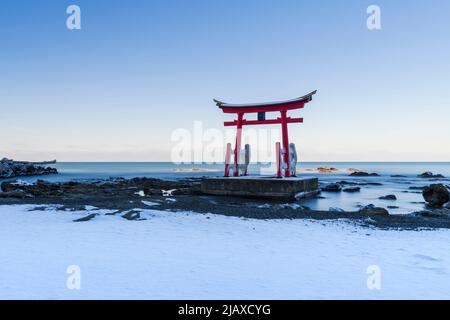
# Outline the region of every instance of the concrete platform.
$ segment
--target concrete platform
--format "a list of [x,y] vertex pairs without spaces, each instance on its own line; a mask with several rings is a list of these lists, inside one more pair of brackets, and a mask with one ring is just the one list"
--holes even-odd
[[201,181],[201,191],[206,194],[258,198],[264,198],[290,200],[312,197],[319,192],[319,187],[318,178],[305,178],[297,177],[283,178],[254,176],[247,176],[243,177],[234,177],[206,178]]

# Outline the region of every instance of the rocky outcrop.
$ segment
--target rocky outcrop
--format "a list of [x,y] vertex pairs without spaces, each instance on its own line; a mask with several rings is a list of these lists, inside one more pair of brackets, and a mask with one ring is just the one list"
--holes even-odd
[[361,171],[358,171],[351,173],[350,176],[359,177],[363,177],[376,176],[380,176],[376,173],[369,173]]
[[444,176],[440,174],[434,174],[431,172],[425,172],[417,176],[420,178],[435,179],[444,178]]
[[171,190],[171,195],[186,195],[199,194],[199,183],[193,180],[185,180],[169,181],[152,178],[136,178],[130,179],[116,178],[116,179],[93,181],[72,181],[60,183],[53,183],[42,180],[37,180],[34,184],[21,183],[18,181],[4,181],[1,185],[1,189],[4,193],[13,192],[21,192],[31,196],[48,198],[77,196],[81,198],[90,197],[94,195],[114,198],[119,195],[134,195],[138,193],[144,196],[153,195],[162,196],[162,190]]
[[389,216],[389,214],[388,210],[385,209],[380,207],[376,207],[372,204],[370,204],[360,209],[359,212],[361,214],[372,216]]
[[44,165],[46,164],[55,163],[55,161],[38,163],[34,162],[24,162],[16,161],[4,158],[0,162],[0,179],[15,178],[13,177],[28,176],[43,175],[54,174],[58,174],[57,169],[50,167]]
[[361,188],[359,187],[349,187],[345,188],[341,191],[351,193],[360,192]]
[[437,207],[441,207],[446,203],[450,201],[450,194],[446,187],[444,185],[440,184],[432,184],[431,186],[425,187],[422,193],[423,196],[426,202],[433,206]]
[[379,197],[380,200],[397,200],[397,197],[395,195],[391,194],[390,195],[386,195],[386,196]]
[[330,183],[332,184],[328,184],[322,187],[321,190],[325,192],[340,192],[342,190],[342,186],[340,184],[336,183]]
[[450,216],[450,209],[444,208],[440,208],[442,209],[428,210],[424,210],[413,213],[413,215],[424,217],[429,218],[427,217],[436,218],[441,218],[445,217],[446,218]]
[[33,196],[21,190],[15,190],[11,191],[5,192],[0,192],[0,198],[13,198],[22,199],[29,198],[33,198]]

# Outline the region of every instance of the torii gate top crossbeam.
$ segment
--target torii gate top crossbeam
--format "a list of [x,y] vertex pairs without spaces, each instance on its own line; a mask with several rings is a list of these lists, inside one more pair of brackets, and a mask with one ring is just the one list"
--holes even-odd
[[313,96],[318,91],[314,91],[299,98],[285,101],[263,103],[245,104],[231,104],[227,103],[214,99],[214,101],[219,108],[221,108],[224,113],[233,113],[237,114],[242,113],[272,112],[277,111],[284,111],[303,108],[305,104],[311,101]]

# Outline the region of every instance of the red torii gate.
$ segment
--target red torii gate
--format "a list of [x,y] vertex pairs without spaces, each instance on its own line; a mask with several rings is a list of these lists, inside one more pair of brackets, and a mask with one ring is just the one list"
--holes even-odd
[[[311,101],[313,96],[317,91],[317,90],[298,98],[286,101],[267,103],[245,104],[230,104],[214,99],[214,101],[219,108],[221,108],[224,113],[232,113],[237,114],[237,120],[228,122],[224,122],[224,126],[237,126],[236,142],[234,152],[234,163],[235,165],[234,176],[239,176],[239,170],[238,168],[241,145],[242,127],[245,125],[279,124],[281,124],[282,132],[282,141],[284,152],[284,161],[286,165],[285,174],[286,178],[290,176],[289,142],[288,131],[288,123],[303,123],[303,118],[292,118],[287,116],[287,111],[297,109],[303,108],[305,104]],[[275,119],[265,119],[265,112],[280,112],[281,116]],[[247,120],[243,118],[246,113],[258,113],[258,120]],[[227,158],[225,164],[225,176],[229,176],[228,167],[230,162],[228,149],[227,151]],[[277,176],[281,176],[280,169]]]

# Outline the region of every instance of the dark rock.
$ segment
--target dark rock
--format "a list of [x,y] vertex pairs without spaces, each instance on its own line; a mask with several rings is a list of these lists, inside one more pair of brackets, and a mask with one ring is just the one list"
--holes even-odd
[[444,176],[440,174],[434,174],[431,172],[425,172],[419,175],[418,176],[418,177],[423,178],[429,178],[427,179],[434,178],[444,178]]
[[376,207],[372,204],[370,204],[360,209],[359,212],[361,214],[367,215],[382,216],[389,216],[389,212],[385,209],[380,207]]
[[0,162],[0,178],[9,178],[13,176],[14,175],[14,171],[13,170],[7,161],[4,160],[6,159],[2,159]]
[[388,209],[397,209],[400,207],[396,206],[394,206],[390,205],[392,206],[387,206]]
[[13,190],[15,191],[0,192],[0,198],[17,198],[21,199],[28,198],[32,198],[33,196],[24,192],[20,190],[17,191]]
[[446,187],[444,185],[440,184],[432,184],[424,189],[422,194],[426,202],[433,206],[440,207],[444,205],[446,203],[450,201],[450,194]]
[[340,184],[336,183],[331,183],[321,188],[322,191],[327,192],[340,192],[342,190],[342,186]]
[[140,212],[138,211],[132,210],[121,216],[124,218],[131,221],[139,220],[141,218],[140,216]]
[[417,212],[413,213],[414,215],[424,217],[433,217],[437,218],[448,217],[450,216],[450,210],[448,209],[437,209],[433,210],[424,210]]
[[142,190],[146,190],[145,194],[161,195],[163,190],[171,190],[175,189],[174,194],[181,195],[194,195],[200,193],[199,183],[188,181],[168,181],[151,178],[135,178],[129,180],[121,179],[117,179],[89,181],[74,181],[59,183],[52,183],[39,179],[33,184],[20,184],[13,181],[4,181],[1,185],[2,191],[23,191],[36,197],[51,198],[64,196],[72,198],[75,197],[81,200],[90,198],[94,195],[97,197],[107,197],[113,199],[118,195],[125,196],[135,196],[135,193]]
[[[43,175],[54,174],[58,171],[54,168],[41,166],[45,163],[20,162],[4,158],[0,161],[0,178],[10,178],[22,176]],[[53,161],[49,163],[54,163]]]
[[46,206],[37,206],[33,208],[28,210],[29,211],[45,211],[49,208]]
[[380,176],[376,173],[369,173],[361,171],[356,171],[358,172],[354,172],[350,174],[350,176],[361,177],[376,176]]
[[113,216],[122,212],[123,211],[118,210],[114,212],[111,212],[105,213],[105,216]]
[[73,222],[83,222],[88,221],[92,219],[98,215],[94,213],[93,213],[91,214],[90,214],[86,216],[79,219],[73,220]]
[[5,181],[3,182],[2,182],[0,187],[3,192],[7,192],[16,190],[18,188],[14,185],[14,181]]
[[397,200],[397,197],[395,195],[391,194],[390,195],[386,195],[386,196],[379,197],[380,200]]
[[331,212],[339,213],[343,213],[346,211],[342,209],[337,207],[330,207],[329,210]]
[[361,188],[359,187],[346,187],[348,188],[344,188],[343,191],[344,192],[354,193],[355,192],[360,192]]

